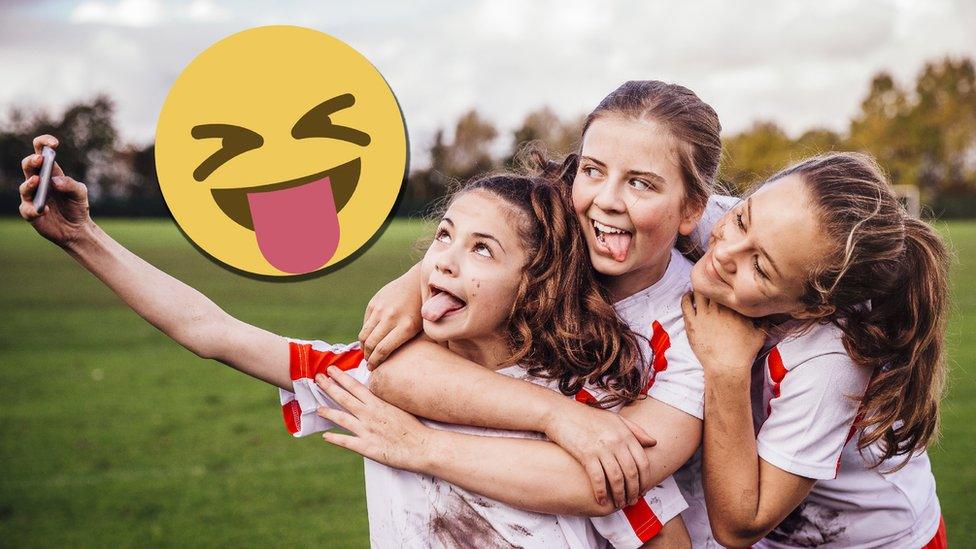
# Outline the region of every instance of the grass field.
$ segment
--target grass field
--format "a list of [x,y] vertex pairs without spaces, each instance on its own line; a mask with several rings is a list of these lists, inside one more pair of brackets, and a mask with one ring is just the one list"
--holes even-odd
[[[4,219],[0,221],[0,445],[0,546],[303,546],[360,547],[368,544],[361,458],[323,443],[318,436],[295,441],[282,428],[276,391],[213,362],[204,361],[179,347],[124,307],[118,298],[20,220]],[[120,242],[165,271],[198,288],[233,315],[278,333],[312,339],[350,341],[358,332],[363,310],[372,292],[411,264],[411,244],[422,228],[415,222],[394,222],[370,250],[341,271],[300,283],[261,282],[234,275],[198,254],[168,220],[138,221],[106,220],[101,225]],[[956,249],[951,334],[952,387],[945,406],[942,443],[931,450],[951,544],[966,547],[976,545],[976,511],[971,504],[976,485],[976,383],[970,366],[976,358],[976,342],[968,337],[976,328],[976,222],[939,225]]]

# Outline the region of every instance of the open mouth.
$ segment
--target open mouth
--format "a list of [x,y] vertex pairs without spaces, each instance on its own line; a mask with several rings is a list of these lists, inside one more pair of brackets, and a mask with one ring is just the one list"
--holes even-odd
[[630,245],[633,235],[632,233],[623,229],[602,223],[592,219],[591,222],[597,242],[602,248],[603,253],[610,256],[616,261],[621,262],[626,260],[629,252]]
[[212,196],[222,211],[231,219],[243,227],[254,231],[262,254],[272,266],[286,272],[296,274],[311,272],[321,267],[334,255],[339,239],[338,213],[348,202],[357,187],[361,169],[361,162],[359,158],[321,172],[287,181],[254,187],[213,189]]
[[423,304],[421,311],[422,316],[425,320],[436,322],[444,317],[449,316],[465,308],[467,303],[449,291],[436,285],[430,284],[428,288],[430,292],[430,296]]

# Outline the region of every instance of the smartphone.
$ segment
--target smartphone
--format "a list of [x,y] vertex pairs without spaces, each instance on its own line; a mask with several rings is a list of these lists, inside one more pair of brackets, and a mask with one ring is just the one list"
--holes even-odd
[[33,199],[34,206],[38,213],[42,214],[50,184],[51,176],[55,160],[55,150],[48,146],[44,146],[41,153],[43,158],[43,162],[40,170],[38,187]]

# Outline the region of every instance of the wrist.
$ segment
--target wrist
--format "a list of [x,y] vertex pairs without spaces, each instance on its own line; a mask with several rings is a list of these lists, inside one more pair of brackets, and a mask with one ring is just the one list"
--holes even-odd
[[93,246],[98,240],[102,233],[100,228],[89,217],[74,234],[64,242],[58,244],[69,253],[76,256],[81,256]]
[[421,425],[417,430],[416,437],[417,443],[408,457],[409,462],[405,468],[417,473],[437,476],[437,464],[454,459],[448,453],[454,449],[448,441],[447,432]]

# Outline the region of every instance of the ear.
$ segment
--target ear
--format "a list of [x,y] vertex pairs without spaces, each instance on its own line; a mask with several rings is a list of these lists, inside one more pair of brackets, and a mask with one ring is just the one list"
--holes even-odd
[[706,204],[692,204],[690,201],[686,200],[682,208],[682,218],[678,230],[679,234],[686,237],[691,235],[699,223],[704,212]]
[[801,307],[791,312],[790,314],[794,319],[805,320],[812,320],[826,317],[831,315],[836,311],[836,307],[833,305],[822,304],[811,307]]

